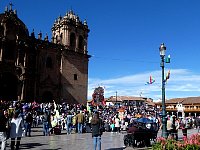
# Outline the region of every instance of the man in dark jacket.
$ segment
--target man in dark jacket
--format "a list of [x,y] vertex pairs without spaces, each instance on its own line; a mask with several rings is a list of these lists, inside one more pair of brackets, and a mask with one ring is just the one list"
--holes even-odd
[[0,110],[0,136],[1,146],[1,150],[5,150],[6,148],[6,138],[7,138],[6,134],[7,128],[6,129],[7,121],[7,120],[5,116],[4,115],[3,109],[1,107]]
[[27,136],[27,132],[29,137],[31,136],[31,128],[33,120],[32,114],[30,113],[28,113],[27,117],[26,115],[25,124],[25,136]]

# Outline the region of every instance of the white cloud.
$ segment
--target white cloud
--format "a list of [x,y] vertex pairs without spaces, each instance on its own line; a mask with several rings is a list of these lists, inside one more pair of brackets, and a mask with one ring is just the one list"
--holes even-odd
[[[105,97],[114,96],[117,90],[119,96],[140,96],[141,91],[142,92],[142,96],[147,97],[154,98],[152,99],[156,100],[161,98],[161,71],[159,70],[154,70],[156,71],[149,72],[145,72],[143,73],[126,76],[111,79],[103,80],[99,78],[100,79],[93,79],[89,78],[88,98],[90,99],[95,87],[100,86],[106,87],[105,88]],[[174,98],[177,97],[182,97],[183,95],[188,96],[195,96],[200,95],[200,74],[198,74],[186,69],[171,69],[170,72],[170,79],[167,81],[166,86],[166,91],[167,93],[166,97]],[[150,75],[155,79],[155,83],[154,83],[150,85],[145,85],[145,83],[150,80],[149,79]],[[168,69],[167,70],[166,68],[165,73],[167,73]]]

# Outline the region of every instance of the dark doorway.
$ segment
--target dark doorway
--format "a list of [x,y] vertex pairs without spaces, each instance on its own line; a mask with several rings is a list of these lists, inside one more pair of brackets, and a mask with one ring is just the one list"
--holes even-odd
[[48,91],[45,91],[43,94],[42,98],[42,102],[53,102],[53,96],[52,92]]
[[18,81],[17,77],[14,74],[7,72],[3,73],[0,73],[0,99],[3,100],[8,101],[15,100],[16,102],[17,98],[17,85]]

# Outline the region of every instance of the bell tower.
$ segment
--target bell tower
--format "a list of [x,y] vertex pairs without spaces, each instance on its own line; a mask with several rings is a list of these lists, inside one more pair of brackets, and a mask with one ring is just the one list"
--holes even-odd
[[88,78],[88,63],[90,56],[88,53],[87,44],[88,46],[88,35],[89,31],[88,26],[86,20],[82,22],[79,18],[79,16],[75,14],[75,13],[71,10],[66,13],[64,17],[59,16],[55,21],[52,28],[52,43],[60,45],[60,51],[61,56],[60,65],[60,72],[61,76],[60,80],[61,86],[61,99],[64,101],[71,103],[82,103],[86,104],[87,100]]
[[52,28],[52,42],[58,44],[64,45],[65,47],[69,49],[80,53],[87,54],[87,47],[88,35],[89,31],[88,26],[86,20],[82,23],[82,21],[80,20],[78,15],[74,15],[76,14],[71,10],[69,12],[68,11],[64,17],[59,16],[55,21]]

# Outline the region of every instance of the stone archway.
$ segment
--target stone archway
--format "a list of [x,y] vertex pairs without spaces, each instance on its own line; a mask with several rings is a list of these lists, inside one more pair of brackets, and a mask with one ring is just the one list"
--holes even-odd
[[9,72],[3,72],[5,73],[0,73],[0,100],[3,100],[8,101],[15,100],[16,102],[17,98],[17,95],[18,81],[17,77],[13,74]]
[[53,102],[53,96],[52,92],[48,91],[45,91],[42,96],[42,102]]

